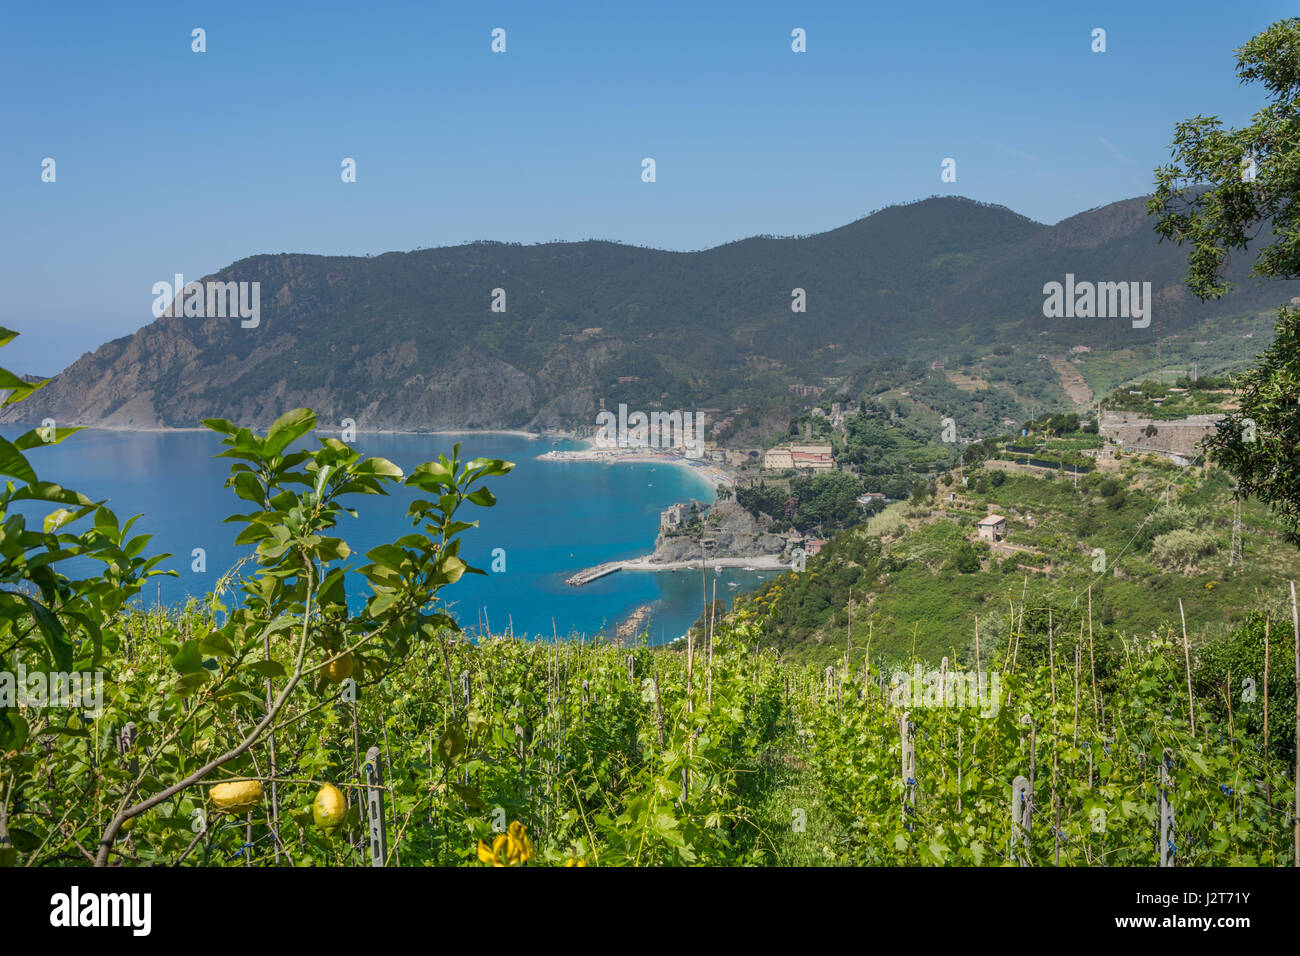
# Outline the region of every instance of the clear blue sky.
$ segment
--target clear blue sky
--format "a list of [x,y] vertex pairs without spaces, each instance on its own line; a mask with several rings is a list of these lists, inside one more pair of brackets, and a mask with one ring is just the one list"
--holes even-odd
[[[0,357],[13,370],[52,374],[82,353],[151,321],[152,284],[180,272],[195,280],[249,254],[283,252],[360,255],[486,239],[526,242],[604,238],[671,249],[699,249],[757,233],[810,233],[836,227],[885,205],[948,192],[999,203],[1045,223],[1148,190],[1177,121],[1205,112],[1240,126],[1263,101],[1262,90],[1237,86],[1232,49],[1295,9],[1282,1],[1097,3],[614,3],[274,3],[228,0],[220,3],[8,4],[0,28],[0,85],[5,89],[0,144],[0,323],[23,333]],[[339,181],[344,156],[359,163],[356,184]],[[1090,52],[1092,28],[1107,29],[1107,53]],[[940,161],[956,158],[958,182],[940,182]],[[207,53],[190,52],[193,27],[207,29]],[[507,30],[507,53],[490,52],[492,28]],[[806,29],[808,52],[792,54],[790,32]],[[57,183],[40,182],[44,157],[57,161]],[[657,160],[657,183],[640,181],[645,156]]]

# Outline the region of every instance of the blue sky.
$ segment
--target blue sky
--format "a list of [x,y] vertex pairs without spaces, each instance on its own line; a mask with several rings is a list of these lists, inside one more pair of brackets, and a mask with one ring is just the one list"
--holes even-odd
[[[0,29],[0,80],[4,93],[0,146],[0,324],[24,333],[0,358],[13,370],[53,374],[79,355],[151,321],[152,284],[180,272],[195,280],[249,254],[284,252],[359,255],[488,239],[523,242],[602,238],[672,249],[699,249],[757,233],[802,234],[834,228],[889,204],[950,192],[1000,204],[1045,223],[1148,190],[1178,121],[1203,112],[1240,126],[1263,102],[1263,90],[1237,86],[1232,49],[1295,9],[1281,2],[864,4],[746,3],[268,3],[227,0],[221,3],[10,4]],[[343,157],[357,160],[357,183],[339,180]],[[641,182],[641,159],[656,159],[657,183]],[[944,157],[957,161],[957,183],[939,181]],[[206,29],[207,53],[191,52],[192,28]],[[790,51],[793,28],[807,30],[807,53]],[[506,29],[506,54],[489,50],[494,27]],[[1107,52],[1089,49],[1094,27],[1107,30]],[[43,158],[56,159],[57,182],[41,182]]]

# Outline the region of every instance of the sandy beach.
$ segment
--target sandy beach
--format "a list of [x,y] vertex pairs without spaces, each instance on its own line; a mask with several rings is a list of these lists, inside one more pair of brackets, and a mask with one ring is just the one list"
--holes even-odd
[[719,485],[734,486],[734,477],[716,463],[683,457],[666,451],[646,448],[599,448],[594,441],[586,440],[587,447],[579,450],[559,451],[551,450],[536,457],[543,461],[578,462],[597,462],[609,465],[620,464],[645,464],[668,465],[687,468],[715,488]]

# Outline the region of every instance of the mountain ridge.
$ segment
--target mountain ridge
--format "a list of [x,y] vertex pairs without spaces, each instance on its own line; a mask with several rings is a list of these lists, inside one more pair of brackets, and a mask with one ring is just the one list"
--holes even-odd
[[[485,241],[366,257],[281,253],[247,256],[200,280],[261,282],[259,326],[244,330],[237,319],[162,317],[77,359],[27,402],[0,411],[0,422],[41,421],[109,427],[192,427],[205,417],[224,417],[248,426],[266,425],[290,406],[315,408],[323,424],[349,418],[366,430],[565,429],[593,422],[601,400],[643,408],[780,408],[792,404],[790,385],[833,387],[868,361],[885,355],[916,359],[996,346],[1126,348],[1205,317],[1265,310],[1285,300],[1280,285],[1248,281],[1241,265],[1229,276],[1242,287],[1220,303],[1197,303],[1182,285],[1186,251],[1156,241],[1141,196],[1109,204],[1046,226],[996,204],[939,196],[884,208],[832,230],[800,237],[753,236],[699,251],[677,252],[596,240],[526,245]],[[1152,280],[1157,312],[1153,330],[1134,330],[1124,321],[1061,322],[1042,318],[1042,283],[1061,280],[1068,271],[1085,280]],[[506,290],[507,311],[490,311],[494,288]],[[791,311],[793,289],[805,289],[807,312]]]

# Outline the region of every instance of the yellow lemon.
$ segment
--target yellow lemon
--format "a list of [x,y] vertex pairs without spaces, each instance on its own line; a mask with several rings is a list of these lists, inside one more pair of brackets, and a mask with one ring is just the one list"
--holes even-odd
[[324,672],[326,679],[332,683],[340,683],[352,674],[354,667],[353,656],[349,653],[330,662],[325,668]]
[[249,811],[259,805],[263,797],[263,787],[261,781],[250,781],[245,780],[224,783],[213,786],[209,792],[213,803],[218,810],[235,813]]
[[325,784],[318,792],[313,802],[312,808],[314,820],[317,826],[328,829],[338,826],[344,819],[346,812],[344,797],[340,790],[329,784]]

